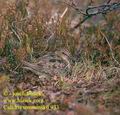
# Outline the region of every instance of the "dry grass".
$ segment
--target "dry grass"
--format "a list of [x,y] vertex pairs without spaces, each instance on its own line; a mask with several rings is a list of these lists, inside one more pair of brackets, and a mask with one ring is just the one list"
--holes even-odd
[[[94,114],[96,111],[102,115],[102,111],[105,115],[107,106],[109,111],[113,112],[111,115],[116,111],[118,111],[117,100],[119,97],[119,90],[118,86],[119,82],[120,64],[120,27],[119,29],[120,21],[120,15],[119,11],[114,11],[109,13],[105,15],[105,19],[100,19],[98,22],[95,17],[86,21],[75,31],[71,31],[71,26],[72,26],[83,17],[79,16],[70,8],[64,4],[60,3],[58,4],[54,4],[48,0],[32,0],[28,2],[27,0],[21,0],[22,2],[15,3],[15,1],[5,1],[1,0],[0,3],[0,73],[2,73],[0,77],[0,85],[4,87],[4,83],[9,84],[5,75],[3,74],[7,74],[10,78],[11,85],[17,90],[29,90],[29,88],[36,86],[37,90],[41,90],[46,91],[47,96],[49,97],[49,102],[53,97],[54,100],[64,105],[63,110],[59,111],[58,114],[63,114],[63,112],[69,113],[69,109],[73,108],[76,112],[77,115],[80,112],[92,111],[90,113]],[[54,74],[46,66],[51,64],[50,59],[59,60],[57,64],[65,63],[66,66],[65,71],[59,72],[59,74]],[[49,79],[48,76],[43,79],[38,75],[33,74],[40,71],[39,68],[35,68],[34,73],[32,69],[34,67],[38,67],[42,63],[42,67],[47,69],[52,75]],[[88,106],[92,103],[93,105],[97,106],[95,110],[91,111],[92,110],[87,109],[80,111],[83,107],[76,104],[78,102],[82,103]],[[28,68],[31,63],[32,65],[31,72],[24,70],[24,62],[29,62],[26,68]],[[51,58],[45,58],[44,56],[50,53],[55,55]],[[43,63],[47,60],[49,64]],[[68,94],[69,100],[66,99]],[[58,94],[54,94],[56,90]],[[51,68],[54,68],[54,66],[50,66]],[[68,109],[65,111],[67,105]],[[50,90],[52,94],[49,93]],[[54,114],[56,113],[50,112]]]

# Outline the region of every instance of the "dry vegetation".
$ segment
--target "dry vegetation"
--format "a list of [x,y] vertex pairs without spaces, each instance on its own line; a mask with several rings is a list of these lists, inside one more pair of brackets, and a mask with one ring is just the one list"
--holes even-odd
[[[83,23],[78,28],[73,31],[71,28],[77,24],[83,17],[75,11],[75,10],[64,3],[57,3],[53,0],[5,0],[0,0],[0,100],[1,106],[0,115],[69,115],[120,115],[120,86],[119,88],[120,80],[120,13],[120,9],[107,13],[104,18],[102,15],[91,17]],[[24,110],[8,111],[2,110],[3,105],[2,101],[5,97],[1,94],[5,88],[9,89],[9,93],[19,91],[41,91],[45,94],[44,98],[46,101],[44,104],[50,103],[53,104],[58,103],[60,106],[59,110]],[[78,0],[81,7],[87,7],[87,3],[90,0]],[[100,4],[99,0],[93,0],[92,5]],[[119,2],[119,0],[113,0],[110,2]],[[23,105],[29,105],[32,103],[23,103]],[[9,95],[8,98],[12,98]],[[22,96],[21,99],[25,99]],[[37,105],[41,105],[38,102]]]

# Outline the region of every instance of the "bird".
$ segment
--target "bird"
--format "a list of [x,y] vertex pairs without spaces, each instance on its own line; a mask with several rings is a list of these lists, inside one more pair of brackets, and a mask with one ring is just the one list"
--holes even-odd
[[47,78],[47,76],[51,77],[57,75],[64,74],[65,76],[69,74],[70,73],[72,69],[72,65],[70,57],[70,52],[69,54],[68,50],[64,49],[60,49],[54,52],[49,52],[46,54],[42,56],[35,60],[37,61],[33,63],[25,61],[21,62],[23,63],[23,68],[30,71],[38,76],[45,75]]

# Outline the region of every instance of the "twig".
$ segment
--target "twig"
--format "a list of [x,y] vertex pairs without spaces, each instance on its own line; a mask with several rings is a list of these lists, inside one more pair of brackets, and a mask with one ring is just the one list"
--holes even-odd
[[79,13],[85,15],[87,14],[81,10],[83,9],[81,9],[77,8],[73,3],[72,5],[64,1],[60,1],[58,2],[63,3],[70,7],[74,9]]
[[77,28],[83,23],[90,18],[99,14],[107,14],[107,13],[112,11],[115,10],[119,9],[120,7],[120,2],[116,3],[118,2],[111,3],[110,5],[111,0],[109,0],[107,3],[99,6],[88,6],[88,7],[84,13],[81,9],[80,9],[76,7],[74,6],[76,5],[72,5],[68,3],[64,2],[61,3],[64,3],[76,10],[76,11],[84,16],[83,20],[81,21],[71,29],[73,31]]
[[108,0],[107,4],[109,4],[111,1],[112,0]]
[[64,11],[61,15],[60,18],[63,19],[63,18],[67,12],[68,11],[68,7],[66,7]]

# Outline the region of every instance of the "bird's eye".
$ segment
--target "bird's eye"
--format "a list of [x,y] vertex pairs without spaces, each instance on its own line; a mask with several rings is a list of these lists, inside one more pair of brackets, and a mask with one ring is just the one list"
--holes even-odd
[[51,59],[48,61],[52,62],[56,62],[56,59]]

